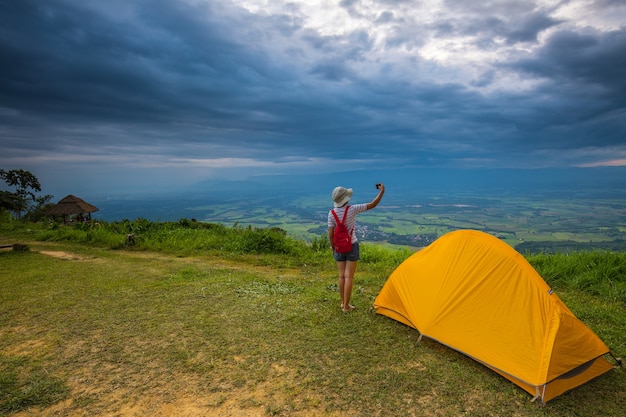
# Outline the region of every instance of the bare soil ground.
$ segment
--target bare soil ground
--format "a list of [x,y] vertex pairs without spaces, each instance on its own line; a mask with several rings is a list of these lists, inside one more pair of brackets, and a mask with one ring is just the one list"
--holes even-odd
[[63,251],[59,251],[41,250],[43,251],[39,251],[39,253],[49,256],[63,259],[72,260],[83,260],[87,259],[87,257]]

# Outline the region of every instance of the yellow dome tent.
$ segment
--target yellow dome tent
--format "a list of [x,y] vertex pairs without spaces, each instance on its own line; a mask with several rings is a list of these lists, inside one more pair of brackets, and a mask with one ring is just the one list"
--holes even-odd
[[472,230],[462,230],[446,234],[427,247],[409,257],[390,275],[372,306],[378,312],[418,330],[421,337],[425,336],[460,352],[481,363],[513,382],[544,403],[611,370],[614,366],[603,357],[610,352],[604,342],[572,313],[522,255],[501,240],[488,234]]

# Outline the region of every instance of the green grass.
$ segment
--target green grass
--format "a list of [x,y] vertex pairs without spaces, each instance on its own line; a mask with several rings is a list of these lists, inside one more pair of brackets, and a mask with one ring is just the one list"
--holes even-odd
[[[368,310],[389,274],[411,253],[364,243],[352,299],[357,308],[352,314],[341,314],[336,289],[335,266],[322,238],[314,243],[296,242],[278,230],[198,225],[182,221],[170,224],[137,221],[124,224],[101,224],[99,230],[32,225],[0,229],[0,241],[29,243],[30,252],[0,251],[0,416],[27,413],[41,415],[166,415],[174,410],[181,415],[346,416],[621,416],[626,408],[626,382],[621,368],[554,400],[542,408],[530,402],[530,395],[467,357],[430,340],[417,343],[418,332]],[[617,355],[624,356],[626,309],[623,253],[582,253],[565,256],[537,256],[530,259],[568,306],[606,342]],[[46,255],[45,251],[73,253],[71,260]],[[126,245],[125,234],[133,231],[140,239],[133,245]]]
[[529,257],[529,261],[544,279],[554,285],[564,289],[578,290],[597,297],[602,300],[619,304],[626,306],[626,252],[589,251],[570,254],[535,255]]
[[69,395],[69,389],[62,379],[51,377],[40,364],[34,363],[29,357],[20,355],[8,356],[0,353],[0,413],[16,411],[33,407],[46,407],[63,399]]

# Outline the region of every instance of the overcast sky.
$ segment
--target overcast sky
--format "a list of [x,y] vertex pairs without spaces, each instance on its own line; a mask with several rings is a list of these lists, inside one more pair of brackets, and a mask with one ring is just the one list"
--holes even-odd
[[329,172],[347,169],[406,167],[502,167],[521,168],[626,166],[626,2],[622,0],[289,0],[19,0],[0,3],[0,169],[30,169],[46,188],[65,195],[90,186],[105,190],[150,190],[215,178],[244,178],[248,175]]

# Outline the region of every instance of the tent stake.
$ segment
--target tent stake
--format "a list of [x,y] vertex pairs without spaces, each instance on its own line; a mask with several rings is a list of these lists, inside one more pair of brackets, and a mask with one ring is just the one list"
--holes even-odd
[[[615,360],[619,367],[621,367],[623,366],[622,362],[622,358],[618,358],[614,355],[612,351],[609,351],[610,356]],[[616,367],[617,369],[617,366]]]

